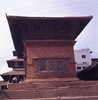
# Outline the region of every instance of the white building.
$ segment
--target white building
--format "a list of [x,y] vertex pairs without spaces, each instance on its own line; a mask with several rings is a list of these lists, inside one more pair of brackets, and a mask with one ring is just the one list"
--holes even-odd
[[75,50],[74,52],[76,65],[76,70],[77,72],[83,70],[85,68],[89,67],[91,64],[92,63],[91,58],[91,52],[89,48],[85,48],[87,49]]

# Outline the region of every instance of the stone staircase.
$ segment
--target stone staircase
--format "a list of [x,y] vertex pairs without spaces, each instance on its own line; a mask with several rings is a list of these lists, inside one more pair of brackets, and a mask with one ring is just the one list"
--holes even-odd
[[10,99],[15,100],[19,99],[26,100],[98,100],[98,81],[82,81],[75,79],[71,78],[73,79],[39,79],[27,80],[22,83],[18,83],[10,84],[8,86],[8,90],[3,90],[5,91],[1,90],[0,93],[0,100],[7,99],[5,100],[9,99],[8,100]]

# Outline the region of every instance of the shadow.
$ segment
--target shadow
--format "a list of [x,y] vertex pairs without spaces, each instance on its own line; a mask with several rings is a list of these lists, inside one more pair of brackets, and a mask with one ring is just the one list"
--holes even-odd
[[89,81],[92,80],[97,81],[98,79],[98,64],[95,66],[90,66],[87,68],[83,70],[78,72],[77,74],[77,78],[79,78],[81,80],[85,80]]

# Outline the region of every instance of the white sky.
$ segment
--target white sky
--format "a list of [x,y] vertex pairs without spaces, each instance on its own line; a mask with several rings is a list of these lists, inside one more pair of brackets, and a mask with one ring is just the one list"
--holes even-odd
[[93,51],[92,56],[93,57],[98,57],[98,37],[98,0],[0,0],[0,68],[0,73],[2,72],[2,68],[5,68],[2,66],[5,66],[6,62],[6,60],[12,59],[13,57],[12,52],[14,49],[13,43],[11,37],[9,27],[6,18],[5,13],[7,13],[7,15],[27,16],[62,16],[62,17],[65,16],[88,16],[92,15],[93,17],[93,18],[83,31],[81,33],[76,40],[77,40],[77,42],[75,46],[75,49],[88,48],[86,47],[90,48],[91,51]]

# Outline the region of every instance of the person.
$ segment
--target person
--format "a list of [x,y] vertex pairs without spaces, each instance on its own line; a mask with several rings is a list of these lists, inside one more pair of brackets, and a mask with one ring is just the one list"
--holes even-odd
[[17,77],[13,77],[12,82],[13,83],[17,83]]

